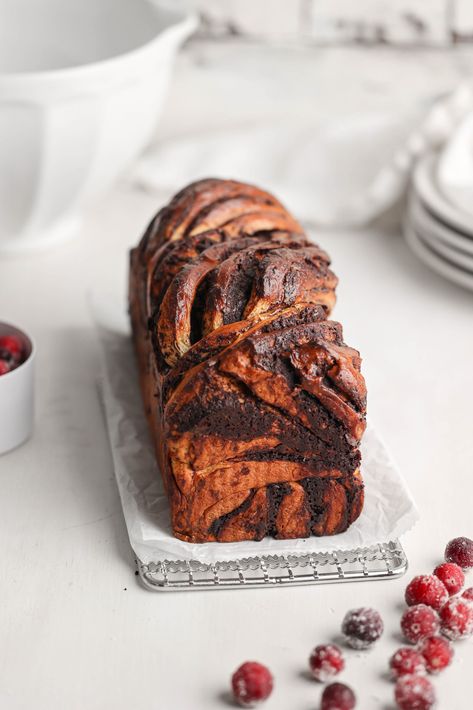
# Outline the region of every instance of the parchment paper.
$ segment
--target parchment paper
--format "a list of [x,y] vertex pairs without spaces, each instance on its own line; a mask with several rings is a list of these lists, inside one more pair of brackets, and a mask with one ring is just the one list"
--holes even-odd
[[194,560],[205,563],[235,560],[254,556],[300,554],[341,550],[349,550],[395,539],[410,529],[418,519],[416,506],[403,479],[373,427],[369,424],[362,443],[362,473],[365,483],[365,505],[362,515],[345,533],[330,537],[282,541],[266,538],[259,542],[217,543],[193,544],[180,541],[172,536],[168,503],[157,467],[142,404],[134,355],[130,338],[126,335],[102,330],[100,336],[103,347],[103,362],[101,387],[117,482],[132,548],[140,560],[145,563],[167,560]]

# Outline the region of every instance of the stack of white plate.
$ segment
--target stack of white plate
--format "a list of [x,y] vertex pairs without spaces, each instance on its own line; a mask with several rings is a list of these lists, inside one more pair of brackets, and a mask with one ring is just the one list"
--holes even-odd
[[437,156],[430,154],[423,157],[418,163],[414,172],[408,202],[408,208],[404,225],[405,238],[412,250],[425,264],[438,273],[453,282],[473,291],[473,204],[471,214],[457,206],[442,194],[436,180]]

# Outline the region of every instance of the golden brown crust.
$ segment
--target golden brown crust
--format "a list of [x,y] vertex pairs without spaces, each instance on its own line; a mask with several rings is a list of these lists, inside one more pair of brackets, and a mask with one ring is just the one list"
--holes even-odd
[[[237,198],[248,198],[253,200],[258,207],[265,205],[273,208],[275,214],[282,213],[292,225],[285,228],[302,233],[302,229],[294,219],[286,213],[284,208],[274,196],[254,186],[230,180],[206,179],[195,182],[189,185],[176,195],[166,207],[160,210],[147,229],[140,243],[139,249],[144,261],[151,255],[165,242],[179,239],[191,232],[196,233],[195,224],[202,214],[208,213],[212,207]],[[231,217],[227,217],[227,213],[220,212],[211,220],[207,219],[206,224],[198,231],[204,231],[217,228],[228,222]],[[245,213],[239,212],[237,217]],[[293,229],[296,224],[298,228]]]
[[255,187],[233,181],[205,180],[186,187],[153,220],[139,246],[131,255],[130,282],[130,311],[145,409],[170,503],[174,535],[191,542],[257,540],[267,535],[283,538],[336,534],[346,529],[360,514],[363,502],[363,485],[359,471],[359,443],[365,427],[366,392],[358,352],[344,345],[340,325],[326,319],[335,301],[336,276],[330,271],[328,254],[308,241],[300,226],[274,197]]

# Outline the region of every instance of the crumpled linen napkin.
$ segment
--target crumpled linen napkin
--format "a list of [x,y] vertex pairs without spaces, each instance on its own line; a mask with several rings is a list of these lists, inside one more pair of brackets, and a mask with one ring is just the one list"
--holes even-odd
[[[259,184],[277,194],[305,224],[328,226],[361,226],[368,223],[394,205],[405,191],[415,159],[427,152],[445,147],[445,160],[440,162],[439,181],[445,181],[444,193],[452,200],[452,194],[459,194],[457,164],[462,165],[462,141],[471,140],[473,133],[473,89],[465,84],[433,105],[422,119],[372,114],[357,114],[317,125],[312,123],[255,125],[186,136],[163,142],[142,157],[135,167],[131,178],[149,189],[171,192],[196,179],[212,176],[230,177]],[[462,175],[473,176],[473,158],[470,144],[469,157],[470,173],[463,166]]]

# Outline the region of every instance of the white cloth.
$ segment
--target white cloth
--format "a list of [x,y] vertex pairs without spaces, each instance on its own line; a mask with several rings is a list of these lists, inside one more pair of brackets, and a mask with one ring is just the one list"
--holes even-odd
[[[360,226],[369,222],[395,204],[405,190],[413,164],[418,156],[447,145],[457,146],[447,151],[439,176],[448,183],[444,191],[451,200],[458,178],[455,166],[462,149],[463,132],[455,139],[457,126],[469,118],[469,127],[473,126],[473,90],[466,84],[435,104],[422,119],[402,118],[376,114],[359,114],[318,125],[302,122],[298,124],[275,124],[201,133],[163,142],[143,157],[134,168],[133,179],[151,189],[173,192],[193,180],[208,176],[229,177],[261,185],[275,193],[299,219],[308,224],[329,226],[342,225]],[[470,144],[468,178],[473,174],[472,150]],[[468,132],[467,139],[471,139],[472,129]]]

